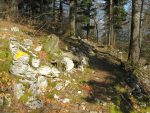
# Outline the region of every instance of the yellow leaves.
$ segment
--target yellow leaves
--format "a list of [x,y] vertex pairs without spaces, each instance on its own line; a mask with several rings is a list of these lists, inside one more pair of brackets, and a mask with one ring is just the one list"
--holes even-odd
[[28,55],[28,54],[22,51],[18,51],[14,57],[16,61],[17,60],[20,58],[20,57]]

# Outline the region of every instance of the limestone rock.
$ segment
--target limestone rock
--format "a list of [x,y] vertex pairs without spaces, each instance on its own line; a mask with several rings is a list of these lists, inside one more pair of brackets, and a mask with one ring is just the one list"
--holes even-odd
[[35,70],[30,66],[29,65],[27,69],[24,73],[25,77],[27,77],[33,80],[35,80],[36,79],[37,71]]
[[29,89],[32,93],[35,98],[38,94],[38,84],[36,80],[35,81],[31,81],[30,84],[30,88]]
[[74,68],[74,64],[72,60],[70,58],[66,57],[64,57],[61,62],[63,64],[64,64],[66,71],[69,72]]
[[38,94],[45,92],[46,89],[48,85],[47,78],[43,76],[39,76],[38,79]]
[[32,65],[34,68],[38,68],[40,65],[40,59],[34,58],[32,58]]
[[51,67],[51,68],[48,66],[42,66],[38,69],[38,73],[42,75],[44,75],[48,77],[58,77],[60,73],[58,69],[54,67]]
[[18,63],[22,63],[27,64],[29,63],[29,55],[28,54],[24,52],[19,50],[19,51],[16,52],[16,54],[14,54],[13,59],[14,60]]
[[24,75],[25,73],[28,69],[30,67],[28,63],[29,63],[29,55],[26,53],[22,51],[19,51],[15,53],[13,59],[13,63],[11,67],[10,66],[10,71],[13,75],[20,76]]
[[51,68],[48,66],[42,66],[38,69],[38,73],[42,75],[49,75],[51,72]]
[[20,100],[20,97],[24,95],[25,91],[24,93],[25,86],[24,88],[23,84],[19,83],[17,84],[15,84],[14,87],[13,92],[14,90],[14,94],[18,100],[19,98]]
[[19,43],[18,43],[16,38],[12,37],[10,37],[10,39],[9,48],[12,54],[15,54],[19,49]]
[[29,67],[28,65],[24,65],[21,63],[16,63],[12,65],[10,69],[10,72],[14,75],[18,76],[22,76],[23,78],[25,71],[26,73],[26,69],[27,71]]
[[40,100],[35,99],[37,98],[31,97],[30,97],[26,103],[27,106],[32,109],[42,108],[43,106],[43,102]]
[[37,52],[41,51],[43,47],[44,46],[37,46],[34,50]]
[[5,97],[5,104],[9,107],[10,107],[12,102],[11,95],[10,94],[6,94]]
[[57,68],[53,67],[51,69],[51,77],[56,78],[54,77],[59,77],[60,73],[60,72]]
[[32,40],[28,39],[24,39],[24,41],[23,45],[28,49],[30,49],[30,48],[33,44]]
[[63,103],[70,103],[70,99],[66,98],[65,98],[61,100]]
[[60,90],[64,88],[64,83],[58,83],[55,88],[55,89],[59,91]]

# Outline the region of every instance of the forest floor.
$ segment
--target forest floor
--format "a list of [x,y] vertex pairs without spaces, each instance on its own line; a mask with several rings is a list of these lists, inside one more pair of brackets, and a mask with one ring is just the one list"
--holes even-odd
[[[53,90],[57,83],[51,82],[49,86],[50,92],[45,93],[45,95],[38,97],[44,101],[44,106],[42,109],[32,110],[27,109],[24,105],[13,97],[11,106],[0,107],[0,112],[3,113],[41,113],[131,113],[129,112],[136,113],[150,113],[150,109],[149,106],[145,107],[141,107],[139,103],[136,98],[131,95],[131,89],[125,81],[127,74],[121,67],[120,61],[113,56],[109,55],[106,48],[100,47],[94,43],[90,45],[88,42],[83,43],[83,42],[79,40],[66,37],[65,38],[61,37],[60,39],[62,43],[68,46],[72,46],[79,49],[89,57],[90,63],[88,67],[83,71],[77,70],[72,73],[68,76],[60,76],[59,80],[68,80],[72,82],[69,85],[63,89],[59,91]],[[12,34],[7,32],[2,32],[1,30],[0,37],[1,37],[0,42],[0,48],[6,47],[4,48],[9,51],[8,48],[8,43],[3,43],[8,41],[8,37],[12,36],[16,36],[16,34]],[[35,32],[32,28],[30,31],[27,27],[17,26],[26,34],[17,34],[17,37],[22,37],[20,38],[28,37],[28,35],[33,36],[32,33]],[[1,77],[5,76],[10,79],[14,80],[14,79],[7,69],[5,71],[6,66],[3,66],[0,72],[1,73]],[[0,24],[0,28],[2,29],[13,26],[13,24],[9,24],[2,21]],[[55,95],[61,99],[67,98],[69,101],[68,103],[64,103],[55,98]],[[7,64],[7,59],[0,57],[0,66],[2,67],[3,63]],[[87,53],[89,47],[94,51],[95,55],[93,56]],[[41,35],[42,36],[46,34],[41,34],[32,40],[40,40]],[[12,94],[12,92],[6,91],[7,94]],[[8,87],[6,82],[2,85],[7,85],[4,87]],[[5,94],[4,90],[0,95]]]

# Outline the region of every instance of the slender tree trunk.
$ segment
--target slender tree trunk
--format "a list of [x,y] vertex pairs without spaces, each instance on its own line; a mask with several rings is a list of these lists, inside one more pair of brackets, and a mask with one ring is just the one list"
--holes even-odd
[[75,0],[70,0],[70,9],[69,13],[70,27],[70,35],[76,36],[76,26],[77,28],[76,23],[76,9],[77,1]]
[[40,12],[42,15],[43,11],[43,0],[40,0]]
[[59,12],[60,18],[61,19],[63,15],[63,4],[62,0],[60,0],[59,8]]
[[89,26],[89,22],[86,27],[87,27],[87,33],[86,38],[88,41],[89,37],[89,33],[90,31]]
[[55,20],[55,10],[56,4],[56,0],[53,0],[53,16]]
[[132,0],[132,12],[131,27],[131,32],[130,41],[129,50],[129,54],[128,59],[131,63],[133,65],[137,64],[139,60],[140,49],[139,40],[139,20],[140,20],[138,12],[138,7],[139,9],[138,4],[138,0]]
[[99,37],[98,25],[98,21],[97,23],[95,19],[94,20],[96,33],[96,36],[97,42],[100,40],[98,39]]
[[143,12],[144,0],[141,0],[141,6],[140,13],[140,17],[139,30],[139,36],[140,44],[140,48],[141,50],[143,36]]
[[110,0],[110,4],[109,9],[110,7],[109,12],[109,35],[108,42],[108,46],[111,46],[111,41],[112,43],[111,39],[112,41],[112,35],[113,25],[112,21],[113,11],[113,0]]

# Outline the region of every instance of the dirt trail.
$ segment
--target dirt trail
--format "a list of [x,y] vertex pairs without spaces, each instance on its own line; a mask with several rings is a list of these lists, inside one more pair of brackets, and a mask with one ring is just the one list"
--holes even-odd
[[[83,100],[80,102],[86,103],[86,110],[78,109],[75,110],[75,106],[73,110],[69,111],[71,112],[78,113],[82,112],[87,113],[94,110],[97,113],[108,113],[111,111],[116,109],[116,113],[118,108],[119,109],[124,113],[128,113],[133,107],[133,105],[131,101],[128,96],[129,96],[127,91],[126,90],[127,86],[125,82],[124,81],[124,76],[126,76],[126,73],[120,67],[120,61],[112,56],[95,48],[90,45],[90,46],[86,43],[83,42],[79,40],[69,39],[64,39],[69,45],[77,48],[83,52],[89,57],[90,61],[90,68],[95,71],[87,73],[85,74],[86,78],[84,83],[83,81],[83,86],[85,86],[86,87],[79,89],[81,90],[86,89],[84,97],[83,95]],[[95,56],[92,56],[88,54],[89,48],[93,51],[95,52]],[[115,107],[118,106],[119,106],[119,108]]]

